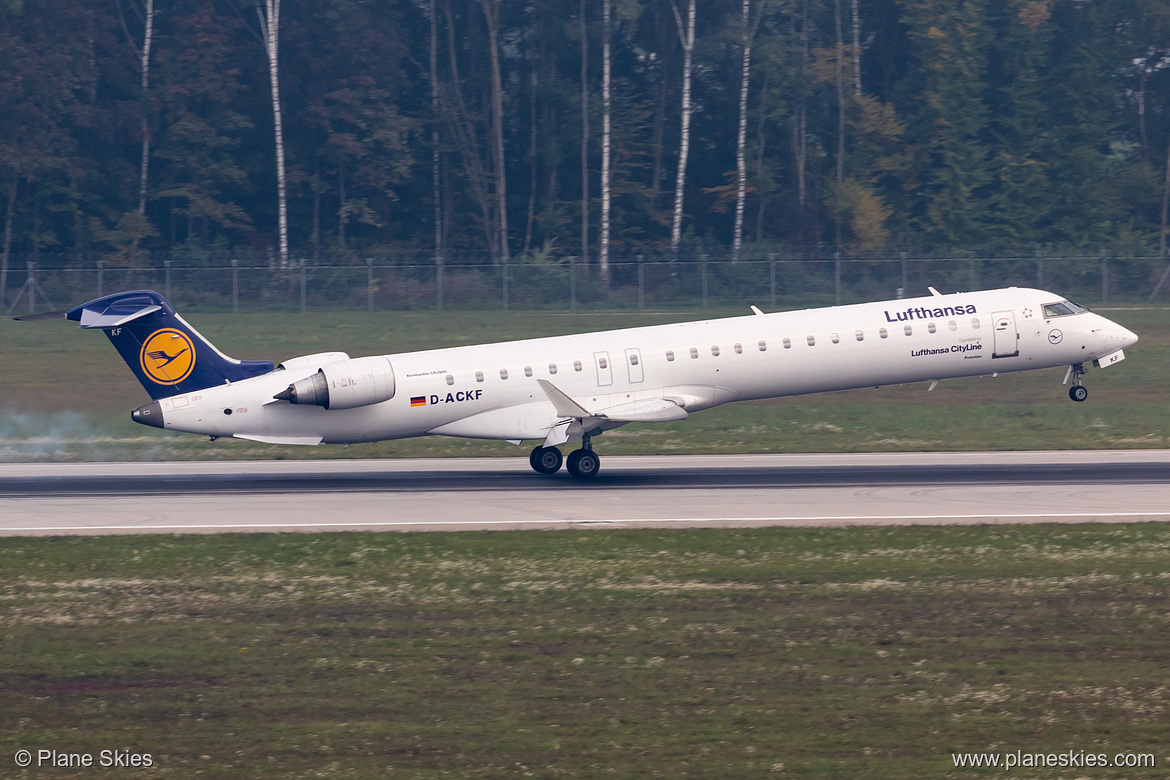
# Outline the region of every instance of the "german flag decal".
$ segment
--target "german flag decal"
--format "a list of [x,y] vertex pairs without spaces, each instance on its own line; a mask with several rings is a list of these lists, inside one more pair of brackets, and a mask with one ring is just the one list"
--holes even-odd
[[411,397],[410,401],[410,405],[412,408],[417,407],[426,406],[426,396],[417,396],[415,397]]

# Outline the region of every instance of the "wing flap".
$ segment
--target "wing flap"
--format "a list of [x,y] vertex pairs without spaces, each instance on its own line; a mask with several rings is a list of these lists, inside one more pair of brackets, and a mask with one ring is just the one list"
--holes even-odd
[[233,438],[247,440],[267,444],[294,445],[314,446],[320,444],[322,440],[322,436],[283,436],[243,434],[233,434]]
[[609,420],[625,422],[659,422],[680,421],[688,418],[688,413],[672,400],[664,398],[657,398],[631,402],[607,408],[596,412],[596,416]]

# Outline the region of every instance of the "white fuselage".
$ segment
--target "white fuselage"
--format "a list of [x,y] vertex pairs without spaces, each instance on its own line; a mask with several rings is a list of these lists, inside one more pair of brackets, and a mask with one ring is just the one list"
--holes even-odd
[[688,413],[728,402],[1091,363],[1137,341],[1135,334],[1092,312],[1046,317],[1043,306],[1061,301],[1061,296],[1035,289],[1013,288],[609,331],[388,355],[396,385],[392,399],[358,408],[332,409],[273,400],[273,396],[318,369],[304,365],[160,401],[165,428],[201,434],[301,444],[364,442],[432,434],[504,440],[543,439],[561,416],[536,380],[546,380],[587,410],[604,410],[632,402],[670,398]]

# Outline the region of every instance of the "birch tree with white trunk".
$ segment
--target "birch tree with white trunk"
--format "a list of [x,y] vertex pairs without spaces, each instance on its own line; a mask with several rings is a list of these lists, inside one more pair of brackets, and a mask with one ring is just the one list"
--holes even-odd
[[503,130],[503,91],[500,67],[499,48],[500,0],[482,0],[489,41],[491,73],[491,144],[493,156],[494,177],[493,177],[498,225],[498,237],[497,258],[499,262],[506,262],[510,254],[508,235],[505,157]]
[[140,216],[145,216],[146,201],[148,185],[148,174],[150,150],[150,135],[147,117],[147,101],[149,94],[149,75],[150,55],[153,33],[154,0],[146,0],[143,43],[141,51],[141,87],[142,115],[141,120],[142,148],[140,166],[140,179],[138,212]]
[[611,0],[603,0],[603,70],[602,87],[603,109],[601,179],[601,218],[599,245],[599,272],[604,283],[609,281],[610,213],[611,203],[610,180],[611,146]]
[[260,25],[262,39],[268,59],[274,122],[276,169],[277,167],[278,201],[279,259],[281,268],[288,269],[289,262],[285,159],[279,86],[278,57],[278,41],[280,6],[280,0],[264,0],[263,5],[257,4],[256,9]]
[[854,91],[856,96],[860,97],[862,92],[861,83],[861,54],[860,33],[859,0],[852,0],[852,25],[853,29],[852,36],[853,63],[854,77]]
[[767,0],[762,0],[758,14],[754,23],[750,21],[751,0],[742,0],[742,61],[741,84],[739,103],[739,122],[737,138],[737,194],[733,243],[733,262],[738,260],[742,244],[743,227],[747,185],[746,148],[747,113],[752,42],[763,15]]
[[674,210],[672,220],[671,243],[672,260],[677,260],[681,238],[681,229],[685,180],[690,141],[692,61],[695,35],[696,0],[689,0],[687,18],[685,23],[676,3],[671,2],[684,54],[681,117],[680,148],[676,180]]
[[435,0],[429,2],[429,74],[431,90],[432,124],[431,140],[432,150],[432,179],[434,222],[434,248],[436,265],[441,265],[443,261],[443,232],[440,154],[439,143],[439,118],[440,112],[437,55],[437,10]]
[[580,0],[579,13],[579,22],[581,53],[581,70],[580,75],[581,87],[582,135],[580,151],[581,183],[582,190],[581,203],[581,234],[582,260],[587,265],[589,261],[589,189],[588,166],[588,147],[590,131],[588,81],[588,53],[586,15],[586,0]]

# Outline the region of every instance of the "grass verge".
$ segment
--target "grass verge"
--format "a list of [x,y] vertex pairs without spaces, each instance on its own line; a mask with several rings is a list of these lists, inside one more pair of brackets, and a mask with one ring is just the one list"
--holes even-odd
[[[1069,751],[1154,753],[1154,769],[1018,770],[1011,777],[1153,778],[1170,776],[1166,632],[1170,617],[1170,526],[1136,525],[417,534],[263,535],[10,539],[0,563],[0,772],[11,777],[74,776],[64,771],[16,771],[10,759],[20,748],[94,753],[106,748],[151,754],[156,766],[132,771],[134,777],[706,777],[889,778],[1005,776],[991,771],[954,768],[952,752]],[[94,768],[85,777],[123,777],[127,771]]]

